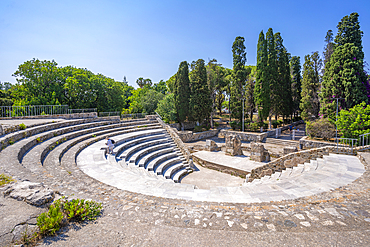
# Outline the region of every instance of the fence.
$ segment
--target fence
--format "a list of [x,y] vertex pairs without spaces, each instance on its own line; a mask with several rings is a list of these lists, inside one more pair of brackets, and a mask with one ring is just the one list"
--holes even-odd
[[0,106],[0,117],[16,117],[31,116],[46,115],[67,114],[68,112],[68,105],[33,105],[31,106]]
[[337,151],[338,153],[342,153],[353,154],[354,152],[353,150],[354,146],[357,146],[358,139],[346,138],[337,138],[336,140],[337,146],[336,144]]
[[120,116],[120,112],[118,111],[114,111],[116,112],[99,112],[99,117],[103,117],[116,116]]
[[86,113],[97,112],[97,108],[86,108],[84,109],[68,109],[68,114],[81,113]]

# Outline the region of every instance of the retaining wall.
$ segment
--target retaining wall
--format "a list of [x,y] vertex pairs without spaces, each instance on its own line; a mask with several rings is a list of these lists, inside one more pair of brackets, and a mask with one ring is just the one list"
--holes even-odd
[[196,141],[207,138],[213,137],[217,135],[219,131],[218,129],[214,129],[212,130],[200,132],[184,131],[177,131],[178,136],[180,137],[183,142],[189,142]]
[[306,149],[317,148],[327,146],[336,146],[336,143],[323,141],[311,140],[310,140],[308,136],[304,136],[306,137],[301,138],[299,142],[301,150],[302,149]]
[[82,113],[64,114],[46,115],[31,116],[27,116],[9,117],[1,117],[0,120],[17,119],[54,119],[58,118],[65,119],[70,119],[89,118],[97,118],[97,112],[91,112],[89,113]]

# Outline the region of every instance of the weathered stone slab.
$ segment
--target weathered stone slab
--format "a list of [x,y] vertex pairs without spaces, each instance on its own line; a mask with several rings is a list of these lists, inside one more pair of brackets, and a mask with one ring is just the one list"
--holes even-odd
[[40,206],[53,200],[55,196],[53,191],[49,189],[44,187],[41,183],[35,183],[27,181],[22,181],[24,182],[20,182],[8,185],[4,190],[3,194],[19,201],[25,201],[30,204],[33,205]]
[[264,147],[263,144],[259,144],[259,143],[252,142],[251,145],[251,160],[252,160],[260,162],[266,162],[270,161],[270,156],[268,152]]
[[283,150],[284,155],[287,154],[291,153],[296,152],[298,151],[297,147],[284,147]]
[[241,144],[241,140],[239,136],[237,135],[227,135],[225,138],[225,144],[226,148],[225,153],[227,155],[235,156],[244,154],[242,153]]
[[206,140],[206,145],[204,149],[206,151],[220,151],[221,148],[217,146],[216,142],[212,140]]

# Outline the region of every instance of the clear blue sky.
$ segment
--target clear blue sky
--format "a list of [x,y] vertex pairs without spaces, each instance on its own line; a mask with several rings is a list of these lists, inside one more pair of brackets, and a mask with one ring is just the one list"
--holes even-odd
[[232,68],[232,57],[231,46],[236,36],[242,36],[246,39],[247,64],[255,65],[257,40],[261,29],[265,32],[271,27],[274,31],[281,33],[285,46],[292,55],[300,56],[303,65],[304,56],[318,50],[322,54],[326,32],[331,28],[336,35],[336,26],[343,16],[355,12],[359,12],[361,28],[364,32],[363,43],[366,61],[370,56],[370,0],[329,0],[321,1],[317,0],[305,1],[298,0],[280,1],[261,0],[257,1],[179,0],[158,1],[90,0],[57,0],[0,0],[0,81],[15,83],[15,79],[12,75],[20,64],[33,58],[44,60],[54,60],[61,66],[71,65],[88,69],[95,73],[100,73],[120,81],[126,76],[130,85],[136,86],[135,80],[139,77],[150,78],[154,82],[166,80],[176,72],[181,61],[192,61],[201,58],[205,60],[216,58],[224,67]]

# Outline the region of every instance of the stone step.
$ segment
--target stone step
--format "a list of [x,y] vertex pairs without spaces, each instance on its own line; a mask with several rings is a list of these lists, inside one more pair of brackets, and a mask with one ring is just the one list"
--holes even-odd
[[167,179],[171,179],[172,176],[179,170],[185,167],[190,167],[186,165],[182,162],[181,162],[179,163],[178,163],[169,167],[168,169],[164,171],[164,177]]
[[173,158],[172,158],[165,161],[159,164],[155,170],[155,173],[158,175],[164,175],[164,171],[171,166],[177,163],[181,163],[181,161],[179,157],[178,156]]
[[[141,157],[147,154],[155,151],[162,150],[164,148],[163,146],[158,144],[154,144],[154,145],[144,148],[133,154],[128,161],[128,162],[136,165],[137,164],[139,159],[141,159]],[[172,145],[171,143],[169,147],[173,147],[173,143]],[[168,145],[165,145],[165,147],[168,147]]]
[[[171,147],[169,148],[163,149],[152,152],[147,154],[141,158],[138,164],[139,167],[143,167],[145,168],[149,162],[151,160],[161,155],[169,153],[174,152],[175,148]],[[178,154],[179,155],[182,153]]]
[[278,145],[288,146],[295,147],[299,148],[299,141],[287,140],[283,139],[271,138],[266,138],[265,144],[266,143]]
[[186,168],[184,168],[177,170],[172,176],[172,180],[176,183],[180,183],[181,179],[185,176],[190,173],[191,170],[190,170]]
[[148,164],[146,168],[149,171],[155,171],[157,167],[161,163],[169,159],[175,158],[178,157],[177,153],[173,152],[170,153],[162,154],[151,160]]
[[136,145],[132,146],[124,151],[119,157],[121,159],[125,161],[126,162],[128,162],[130,156],[134,154],[136,152],[140,151],[140,150],[153,145],[168,144],[163,146],[164,147],[169,147],[173,145],[172,142],[171,144],[167,138],[161,138],[163,139],[159,139],[146,142]]

